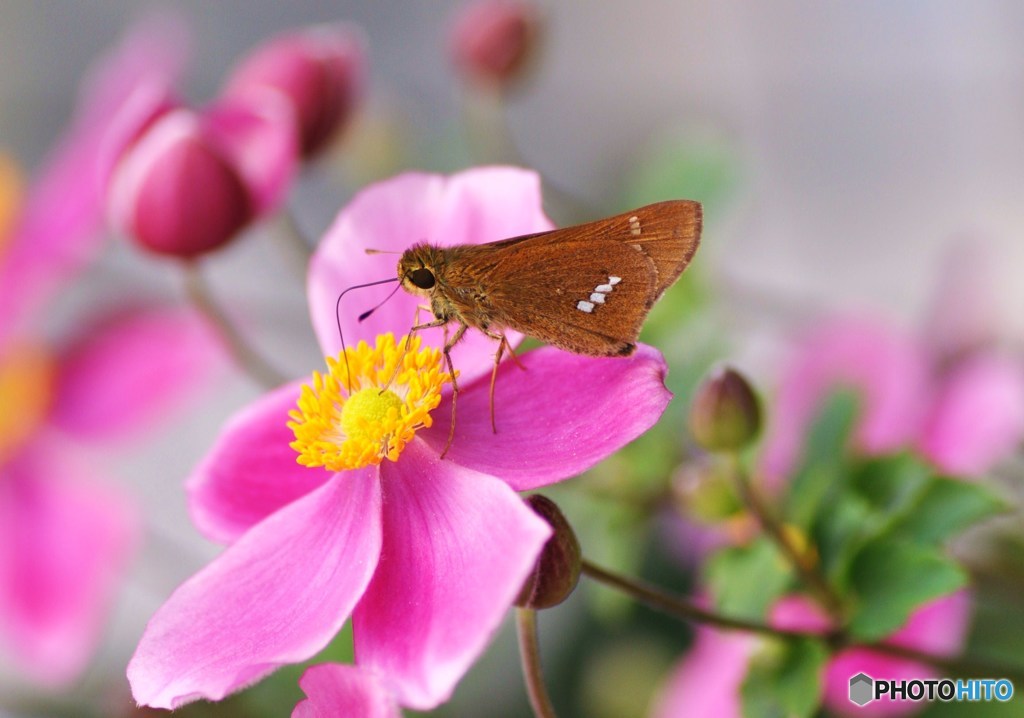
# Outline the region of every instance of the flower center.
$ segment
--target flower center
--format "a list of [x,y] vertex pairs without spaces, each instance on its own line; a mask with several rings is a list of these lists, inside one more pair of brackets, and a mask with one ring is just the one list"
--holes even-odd
[[322,466],[332,471],[342,471],[380,463],[385,458],[394,462],[417,430],[432,425],[430,413],[440,402],[442,386],[451,382],[451,375],[441,371],[441,351],[433,348],[421,349],[421,338],[403,337],[398,343],[390,333],[378,337],[374,348],[363,342],[335,358],[327,357],[327,373],[314,372],[311,385],[303,385],[297,410],[291,410],[288,425],[296,436],[290,445],[298,452],[297,463],[312,467]]
[[40,347],[29,345],[18,345],[9,350],[0,360],[0,463],[6,460],[37,428],[44,420],[52,403],[55,368],[51,357]]

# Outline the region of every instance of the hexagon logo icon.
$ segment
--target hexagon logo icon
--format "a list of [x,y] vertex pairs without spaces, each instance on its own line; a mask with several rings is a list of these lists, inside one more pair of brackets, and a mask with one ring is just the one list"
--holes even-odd
[[855,704],[862,707],[873,701],[873,679],[862,672],[851,677],[849,683],[849,700]]

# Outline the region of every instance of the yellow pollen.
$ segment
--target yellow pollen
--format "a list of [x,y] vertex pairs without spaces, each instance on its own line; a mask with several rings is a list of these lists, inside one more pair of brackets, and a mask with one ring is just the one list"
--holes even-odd
[[420,337],[404,337],[397,343],[392,333],[378,336],[374,348],[363,341],[353,348],[335,358],[327,357],[327,373],[314,372],[311,384],[302,387],[297,409],[291,411],[288,425],[296,436],[291,445],[298,453],[297,462],[303,465],[341,471],[379,463],[386,458],[394,462],[418,429],[431,426],[430,412],[439,404],[443,385],[451,382],[451,375],[442,371],[441,351],[434,348],[421,349]]
[[4,462],[36,429],[44,420],[51,406],[53,397],[55,368],[53,360],[45,350],[35,345],[17,345],[0,358],[0,463]]

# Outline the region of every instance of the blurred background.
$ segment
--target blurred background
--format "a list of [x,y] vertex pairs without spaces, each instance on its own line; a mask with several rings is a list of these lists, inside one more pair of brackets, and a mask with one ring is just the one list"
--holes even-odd
[[[516,160],[541,172],[550,191],[550,215],[560,224],[594,218],[674,195],[701,199],[707,207],[698,281],[717,307],[672,347],[696,346],[674,389],[681,389],[713,359],[726,356],[767,388],[792,331],[828,310],[869,311],[909,328],[921,325],[955,248],[968,241],[990,269],[983,291],[992,295],[1004,340],[1020,349],[1024,317],[1024,113],[1024,5],[1007,0],[823,3],[647,0],[629,3],[541,2],[537,48],[522,76],[498,99],[470,88],[450,61],[449,40],[453,18],[464,3],[447,0],[354,2],[242,0],[165,2],[0,0],[0,146],[31,176],[72,116],[83,71],[145,13],[165,9],[179,14],[192,32],[183,95],[196,105],[212,99],[237,58],[280,31],[320,22],[351,21],[365,31],[369,74],[361,106],[342,143],[301,175],[288,200],[300,232],[314,242],[354,191],[369,181],[409,168],[447,172],[489,161]],[[0,715],[127,715],[128,687],[117,683],[147,619],[172,590],[218,552],[189,523],[182,483],[230,413],[263,390],[239,372],[229,372],[190,410],[175,417],[169,428],[102,458],[113,478],[140,499],[146,522],[145,544],[123,588],[93,667],[70,693],[40,698],[12,667],[0,674]],[[305,375],[322,363],[308,320],[303,269],[293,267],[266,225],[207,260],[212,289],[252,341],[288,376]],[[56,340],[82,326],[82,308],[145,300],[181,304],[184,282],[173,265],[153,260],[125,241],[114,241],[37,322],[42,335]],[[497,715],[480,696],[507,695],[508,715],[527,715],[511,636],[507,630],[461,686],[448,715]],[[553,613],[544,640],[557,665],[560,638],[598,630],[573,600]],[[642,655],[642,639],[623,643]],[[658,648],[655,663],[672,653]]]

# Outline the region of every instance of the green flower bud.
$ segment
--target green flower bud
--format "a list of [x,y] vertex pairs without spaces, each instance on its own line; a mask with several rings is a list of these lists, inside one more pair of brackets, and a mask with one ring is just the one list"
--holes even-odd
[[760,431],[761,415],[759,401],[745,378],[731,367],[721,367],[713,372],[697,390],[690,412],[689,423],[692,434],[699,445],[708,451],[719,452],[739,451],[749,445]]

